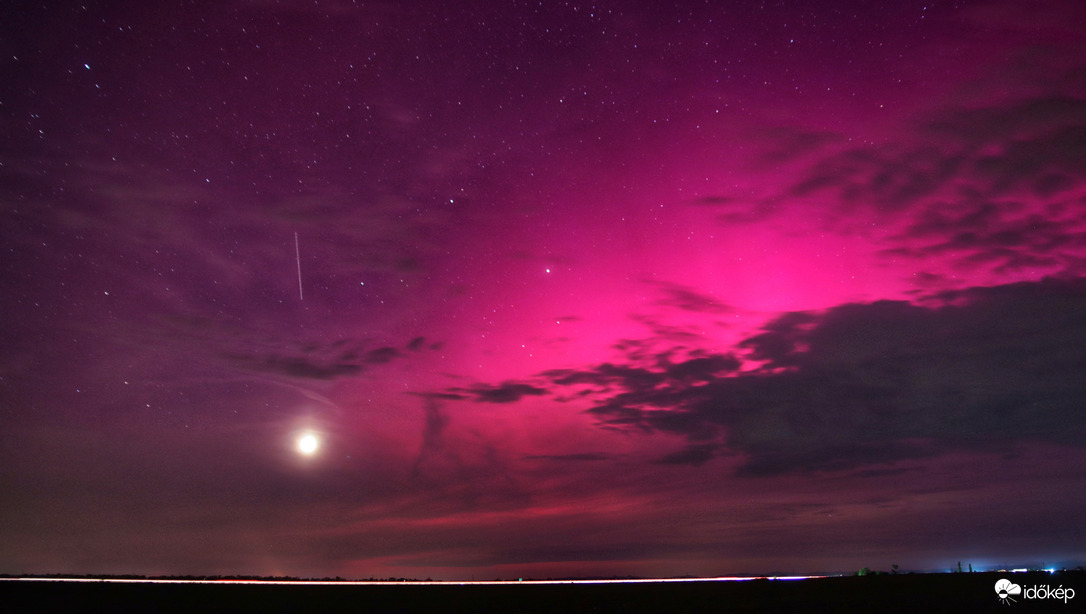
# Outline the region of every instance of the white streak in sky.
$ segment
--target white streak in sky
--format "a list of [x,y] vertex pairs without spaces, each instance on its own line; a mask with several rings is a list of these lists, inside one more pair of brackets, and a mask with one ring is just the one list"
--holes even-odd
[[300,253],[298,240],[298,236],[297,232],[294,233],[296,252],[296,257],[298,277],[299,293],[300,300],[304,300],[300,262]]

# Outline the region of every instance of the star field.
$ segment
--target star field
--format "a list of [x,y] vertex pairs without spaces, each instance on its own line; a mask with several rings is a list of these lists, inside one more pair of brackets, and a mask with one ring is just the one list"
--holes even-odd
[[524,2],[388,5],[348,1],[235,1],[164,6],[124,2],[20,3],[0,9],[0,237],[0,420],[0,572],[216,574],[432,578],[817,573],[874,568],[939,569],[967,559],[977,565],[1086,560],[1081,522],[1086,390],[1078,375],[1086,361],[1086,54],[1081,3],[992,1],[786,4]]

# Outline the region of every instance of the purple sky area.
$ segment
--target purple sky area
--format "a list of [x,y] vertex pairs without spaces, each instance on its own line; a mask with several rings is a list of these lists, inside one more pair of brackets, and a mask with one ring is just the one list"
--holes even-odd
[[0,10],[0,571],[463,578],[807,572],[1086,560],[1086,3],[1070,1],[720,2],[390,2],[236,0],[220,2],[6,2]]

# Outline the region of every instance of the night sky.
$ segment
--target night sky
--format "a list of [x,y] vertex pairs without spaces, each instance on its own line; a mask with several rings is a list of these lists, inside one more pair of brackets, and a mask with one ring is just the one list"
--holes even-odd
[[1086,561],[1086,68],[1086,3],[1069,1],[721,2],[353,2],[346,0],[238,0],[219,2],[4,2],[0,17],[0,573],[236,574],[450,579],[608,575],[665,576],[944,568]]

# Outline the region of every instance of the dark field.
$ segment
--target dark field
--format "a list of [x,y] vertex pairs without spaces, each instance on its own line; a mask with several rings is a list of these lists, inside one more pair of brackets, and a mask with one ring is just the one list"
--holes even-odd
[[[1086,572],[1048,573],[911,574],[829,578],[793,581],[776,580],[680,583],[612,584],[421,586],[390,585],[374,586],[243,585],[237,584],[132,584],[47,582],[0,582],[0,604],[9,612],[309,612],[502,612],[509,613],[576,612],[627,613],[646,612],[917,612],[1079,612],[1086,601]],[[997,580],[1006,577],[1024,589],[1034,586],[1073,588],[1076,596],[1066,603],[1056,599],[1028,599],[1018,594],[1014,603],[1002,605],[993,589]]]

